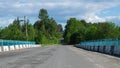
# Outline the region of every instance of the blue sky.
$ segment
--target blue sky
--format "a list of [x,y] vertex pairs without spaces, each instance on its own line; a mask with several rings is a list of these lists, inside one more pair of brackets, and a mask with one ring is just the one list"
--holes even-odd
[[41,8],[44,8],[48,10],[49,16],[54,18],[57,22],[63,24],[61,25],[65,26],[67,19],[72,18],[70,17],[74,17],[78,19],[84,19],[88,22],[100,22],[109,21],[114,22],[119,25],[120,25],[120,0],[0,0],[0,26],[4,27],[8,25],[18,16],[26,16],[30,19],[30,23],[34,24],[35,21],[38,20],[38,13]]

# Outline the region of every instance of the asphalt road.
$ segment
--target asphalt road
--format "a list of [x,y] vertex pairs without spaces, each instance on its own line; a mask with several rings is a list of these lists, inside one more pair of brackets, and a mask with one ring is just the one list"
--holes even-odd
[[7,52],[4,52],[0,53],[0,68],[120,68],[120,58],[115,57],[107,55],[94,52],[86,51],[82,49],[76,48],[72,46],[50,46],[48,47],[44,47],[32,48],[19,50]]

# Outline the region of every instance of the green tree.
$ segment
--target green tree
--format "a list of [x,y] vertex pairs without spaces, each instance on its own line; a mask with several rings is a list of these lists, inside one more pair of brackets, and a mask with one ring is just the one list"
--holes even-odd
[[70,18],[67,22],[67,24],[65,28],[64,36],[62,37],[64,37],[64,41],[69,44],[77,44],[81,42],[82,41],[94,40],[101,39],[111,39],[120,38],[120,27],[115,25],[114,23],[110,22],[106,22],[92,23],[88,23],[84,20],[80,20],[80,21],[75,18]]
[[62,36],[62,32],[58,31],[58,26],[56,22],[53,18],[50,18],[46,9],[40,9],[39,14],[38,18],[39,16],[39,20],[35,22],[34,26],[37,32],[37,34],[35,38],[36,42],[39,43],[45,44],[54,43],[59,43],[60,40]]
[[[29,23],[29,21],[28,21],[22,25],[22,31],[24,35],[25,40],[27,40],[27,41],[34,41],[35,40],[35,36],[36,36],[36,30],[35,30],[34,26]],[[26,30],[28,30],[26,31]],[[26,34],[27,33],[27,34]],[[27,36],[26,36],[27,35]]]
[[[77,39],[78,41],[80,41],[80,38],[77,37],[75,36],[79,36],[78,34],[80,34],[81,37],[83,33],[85,33],[85,32],[83,32],[85,28],[84,24],[83,23],[75,18],[71,18],[67,21],[67,24],[66,27],[65,27],[66,29],[65,30],[63,38],[64,37],[64,40],[66,43],[73,44],[76,43],[77,41],[76,42],[74,40],[76,40]],[[77,33],[80,32],[80,33]],[[76,35],[74,36],[74,35]],[[75,39],[75,38],[77,38]],[[81,33],[81,34],[80,33]],[[73,38],[74,37],[74,38]],[[82,38],[81,39],[82,39]]]
[[40,9],[38,18],[42,20],[47,19],[49,17],[48,13],[46,9]]
[[24,34],[22,33],[19,20],[14,20],[12,24],[11,24],[7,27],[2,30],[1,33],[2,33],[1,36],[2,39],[15,40],[24,40],[23,36],[24,38]]
[[93,25],[90,25],[88,28],[87,26],[85,39],[88,40],[95,40],[97,36],[96,37],[97,27]]

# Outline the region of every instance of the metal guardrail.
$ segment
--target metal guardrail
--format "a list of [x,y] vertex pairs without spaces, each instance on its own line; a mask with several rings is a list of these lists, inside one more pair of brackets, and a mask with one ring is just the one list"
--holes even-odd
[[25,45],[26,44],[35,45],[35,42],[23,41],[10,40],[0,40],[0,46],[6,46],[19,45]]
[[103,39],[101,40],[97,40],[85,41],[80,43],[81,47],[82,45],[89,46],[119,46],[120,44],[120,40],[118,39]]

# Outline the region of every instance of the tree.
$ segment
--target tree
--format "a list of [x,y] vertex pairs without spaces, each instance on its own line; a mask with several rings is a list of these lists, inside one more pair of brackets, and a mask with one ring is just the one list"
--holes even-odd
[[7,27],[2,30],[1,33],[2,33],[1,36],[2,39],[15,40],[24,40],[24,35],[21,30],[20,23],[20,21],[18,20],[14,20],[12,24],[11,24]]
[[[67,24],[65,28],[66,28],[64,34],[63,38],[64,36],[64,40],[66,43],[73,44],[75,39],[74,38],[76,38],[74,35],[79,36],[75,34],[80,34],[80,33],[82,34],[85,28],[84,24],[80,21],[75,18],[70,18],[67,22]],[[79,33],[77,32],[81,32]],[[73,38],[71,37],[75,37]],[[82,36],[82,35],[81,34],[81,36]],[[80,41],[80,40],[79,39],[79,41]]]
[[[21,24],[19,19],[16,19],[13,21],[14,22],[9,25],[8,26],[8,27],[3,28],[1,31],[0,39],[1,38],[2,39],[15,40],[24,40],[27,41],[25,40],[30,41],[34,41],[35,39],[36,34],[34,33],[36,32],[33,26],[34,25],[29,24],[29,21],[26,21],[23,25]],[[27,28],[27,32],[28,36],[26,36],[26,30]],[[27,27],[26,28],[26,26],[27,26]]]
[[97,39],[96,33],[97,31],[97,27],[93,25],[90,25],[88,28],[87,26],[85,39],[88,40],[93,40]]
[[39,16],[39,20],[35,22],[34,26],[36,30],[37,34],[35,39],[37,42],[38,43],[46,44],[53,43],[59,43],[60,40],[62,36],[62,32],[58,31],[58,26],[56,22],[53,18],[50,18],[46,9],[40,9],[39,14],[38,18]]
[[38,18],[42,20],[47,19],[49,17],[48,14],[47,10],[45,9],[40,9]]
[[64,37],[64,41],[69,44],[77,44],[81,42],[82,41],[94,40],[103,39],[108,39],[113,38],[111,39],[120,38],[120,29],[118,25],[117,27],[114,23],[110,22],[106,22],[92,23],[88,23],[84,20],[80,20],[80,21],[75,18],[70,18],[67,22],[67,24],[65,28],[64,36],[62,37]]
[[[34,41],[35,40],[36,32],[36,31],[33,25],[30,24],[29,21],[25,23],[22,25],[22,31],[24,35],[25,40],[30,41]],[[26,29],[27,31],[27,37],[26,34]]]

